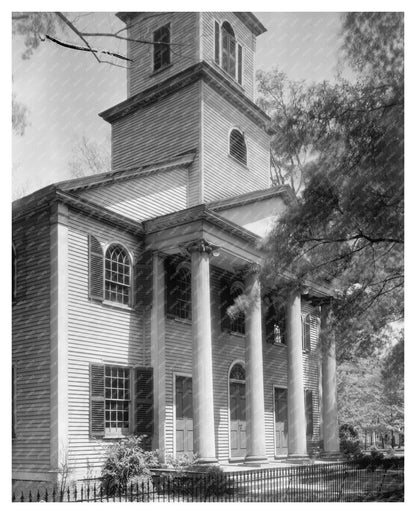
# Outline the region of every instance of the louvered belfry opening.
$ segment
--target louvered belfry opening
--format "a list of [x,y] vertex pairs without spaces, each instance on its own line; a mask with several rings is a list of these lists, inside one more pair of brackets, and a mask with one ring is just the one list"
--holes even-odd
[[230,136],[230,155],[242,163],[242,164],[247,165],[247,149],[244,136],[238,129],[232,129]]

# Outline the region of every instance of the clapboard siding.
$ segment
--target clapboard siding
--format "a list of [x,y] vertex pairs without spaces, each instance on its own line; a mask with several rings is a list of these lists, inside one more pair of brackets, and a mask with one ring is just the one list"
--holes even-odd
[[137,221],[141,221],[186,208],[188,200],[188,171],[185,167],[166,171],[161,171],[129,180],[93,188],[79,193],[81,197],[105,206],[111,210]]
[[[269,171],[270,167],[270,140],[266,132],[209,86],[204,84],[203,93],[203,163],[204,201],[208,202],[234,196],[252,191],[269,187],[270,183]],[[247,167],[229,156],[229,133],[234,126],[238,128],[244,133],[247,146]]]
[[12,310],[12,361],[16,368],[16,438],[13,442],[13,471],[44,471],[49,469],[50,457],[50,323],[50,242],[49,211],[44,211],[23,221],[16,222],[13,228],[13,239],[17,254],[17,280],[18,298]]
[[143,165],[162,161],[176,156],[198,147],[199,137],[200,102],[199,87],[198,83],[194,83],[167,97],[115,121],[112,126],[112,166],[114,170]]
[[243,47],[243,82],[242,86],[246,95],[252,100],[254,100],[254,86],[253,82],[254,66],[255,44],[255,37],[252,33],[234,13],[230,12],[201,12],[202,22],[202,53],[203,59],[210,64],[217,70],[218,70],[233,83],[238,84],[225,72],[214,62],[214,19],[221,25],[225,21],[229,22],[233,28],[237,42]]
[[171,30],[171,66],[157,72],[153,73],[153,45],[143,44],[133,42],[129,43],[129,57],[134,61],[128,69],[128,95],[132,96],[180,72],[198,62],[199,58],[198,38],[199,32],[199,13],[194,12],[168,13],[153,13],[148,12],[137,15],[128,32],[130,38],[152,41],[154,31],[170,22]]
[[143,321],[140,311],[109,306],[88,300],[88,234],[92,234],[103,244],[116,241],[122,244],[138,259],[141,254],[141,243],[132,235],[70,210],[68,232],[68,260],[69,264],[68,277],[68,412],[69,456],[69,465],[73,467],[101,467],[104,457],[104,449],[110,442],[90,438],[89,401],[89,366],[91,362],[129,366],[144,365],[143,338]]

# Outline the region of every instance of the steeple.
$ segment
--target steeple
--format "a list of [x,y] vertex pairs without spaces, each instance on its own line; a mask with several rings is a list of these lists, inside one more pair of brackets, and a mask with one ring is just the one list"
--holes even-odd
[[266,130],[269,119],[254,102],[254,63],[256,38],[266,30],[252,13],[148,13],[125,13],[118,13],[118,17],[126,23],[129,42],[127,53],[132,62],[127,74],[127,100],[100,115],[112,124],[112,169],[123,169],[158,162],[194,150],[196,154],[195,160],[189,171],[189,206],[269,187],[269,137]]

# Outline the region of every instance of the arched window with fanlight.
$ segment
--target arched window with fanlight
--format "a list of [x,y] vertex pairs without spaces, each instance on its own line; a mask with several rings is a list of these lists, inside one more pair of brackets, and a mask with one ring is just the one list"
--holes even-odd
[[241,131],[237,129],[233,129],[230,133],[229,142],[229,154],[241,163],[247,166],[247,148],[244,135]]
[[129,255],[126,249],[119,244],[111,244],[107,249],[105,255],[105,298],[106,300],[127,305],[131,305],[131,263]]
[[231,25],[228,21],[224,21],[221,25],[219,21],[215,21],[214,34],[214,62],[222,67],[223,70],[240,84],[242,85],[243,77],[243,48],[237,41],[235,33]]

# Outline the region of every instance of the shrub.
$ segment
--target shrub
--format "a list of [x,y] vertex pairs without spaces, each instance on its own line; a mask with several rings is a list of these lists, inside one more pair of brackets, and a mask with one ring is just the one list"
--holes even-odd
[[143,479],[150,479],[150,467],[157,465],[157,456],[155,452],[151,452],[143,450],[144,436],[130,436],[125,439],[116,442],[109,447],[107,451],[106,460],[102,470],[102,484],[105,490],[110,494],[117,490],[125,490],[132,480]]
[[349,458],[355,457],[361,454],[361,449],[360,442],[357,431],[353,425],[347,423],[340,426],[339,430],[340,446],[340,451],[344,453]]
[[179,472],[184,471],[193,467],[196,463],[197,455],[195,454],[180,454],[176,456],[170,455],[166,455],[164,465],[168,468],[173,469]]

